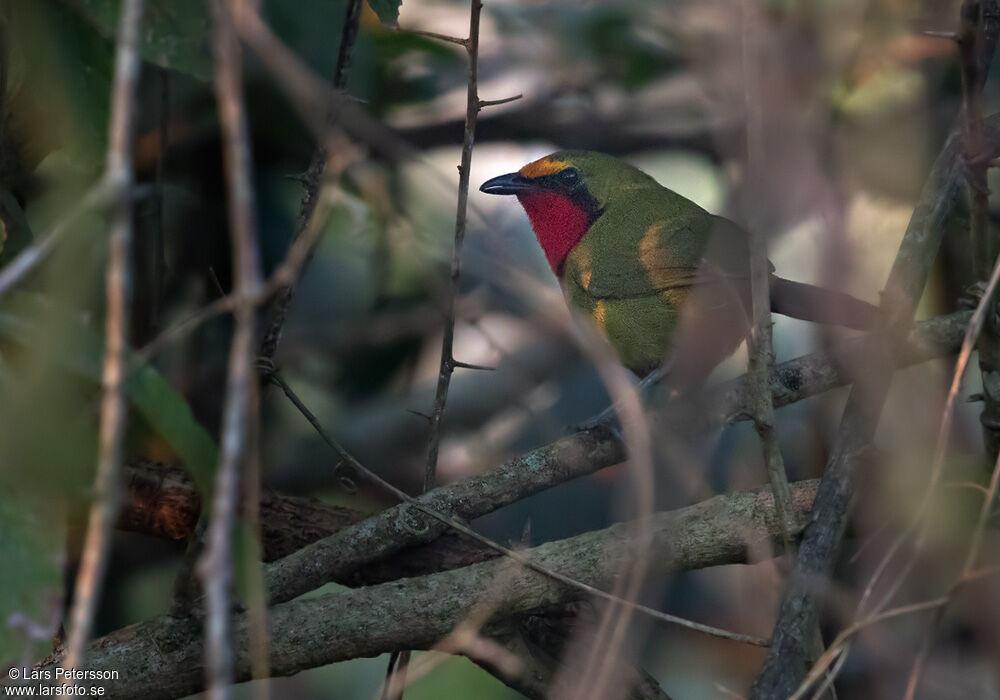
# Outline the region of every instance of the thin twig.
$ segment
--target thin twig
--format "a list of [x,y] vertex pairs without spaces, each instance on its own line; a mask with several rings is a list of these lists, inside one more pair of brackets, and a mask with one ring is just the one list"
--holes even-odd
[[[481,0],[471,0],[469,37],[463,41],[438,34],[416,32],[423,35],[459,44],[465,48],[468,56],[467,106],[461,157],[455,230],[450,266],[449,283],[445,292],[444,325],[440,365],[433,409],[430,418],[430,436],[422,491],[426,492],[435,486],[438,456],[441,438],[441,423],[447,400],[451,377],[457,365],[453,352],[455,317],[455,302],[458,290],[462,244],[465,236],[471,160],[476,120],[481,108],[477,90],[479,24],[482,6]],[[411,653],[405,649],[398,656],[390,659],[390,668],[395,664],[396,670],[389,676],[385,696],[390,700],[401,700],[406,686],[406,675]]]
[[990,567],[977,570],[969,567],[951,587],[945,595],[932,599],[872,613],[864,618],[856,621],[841,631],[812,667],[804,680],[788,700],[799,700],[820,677],[835,659],[842,658],[848,650],[851,639],[867,627],[886,620],[928,610],[938,610],[947,605],[951,599],[963,586],[986,577],[1000,574],[1000,568]]
[[[944,473],[944,464],[954,419],[954,414],[965,372],[970,361],[997,287],[1000,282],[1000,259],[994,267],[985,291],[978,303],[967,328],[953,373],[936,442],[929,480],[920,503],[908,527],[898,535],[876,568],[862,596],[859,606],[859,614],[865,610],[865,605],[873,593],[876,584],[906,539],[922,522],[924,527],[921,535],[918,539],[912,557],[916,557],[922,549],[927,532],[927,522],[925,518]],[[913,566],[906,566],[903,571],[908,572]],[[898,582],[893,588],[898,588]]]
[[55,224],[47,234],[40,237],[30,245],[24,249],[0,270],[0,296],[11,290],[49,256],[64,236],[71,231],[83,216],[95,210],[102,209],[124,197],[131,197],[132,193],[122,187],[122,183],[110,181],[106,175],[72,207],[68,213]]
[[747,212],[749,241],[753,327],[748,337],[748,379],[753,420],[760,442],[768,478],[775,496],[776,510],[784,526],[783,541],[787,555],[794,555],[794,533],[798,531],[798,524],[792,520],[791,493],[775,427],[775,412],[770,387],[774,361],[769,283],[770,267],[767,255],[767,240],[754,209],[762,199],[759,190],[760,175],[768,171],[764,159],[759,71],[760,51],[758,33],[760,29],[756,0],[743,0],[743,60],[747,130]]
[[[131,292],[132,203],[130,190],[133,179],[132,149],[137,93],[141,63],[138,49],[143,6],[143,0],[129,0],[123,5],[116,52],[114,80],[112,92],[105,179],[117,194],[114,201],[106,276],[106,295],[107,299],[98,456],[94,490],[95,500],[90,511],[86,537],[76,584],[66,666],[75,669],[83,666],[107,566],[111,535],[121,504],[120,474],[126,417],[124,390],[125,360],[128,337],[128,320]],[[45,240],[51,242],[49,248],[58,240],[55,231]]]
[[[973,574],[975,565],[979,555],[986,526],[990,518],[1000,485],[1000,456],[997,457],[992,474],[989,487],[985,495],[960,578],[952,587],[941,607],[937,610],[926,632],[909,677],[905,699],[913,700],[931,649],[933,639],[943,619],[947,607],[961,583]],[[996,268],[1000,271],[1000,263]]]
[[[293,245],[308,228],[315,213],[320,184],[327,166],[328,156],[326,145],[321,139],[317,145],[302,179],[303,191],[299,212],[292,238]],[[362,4],[361,0],[348,0],[346,7],[333,83],[334,91],[346,90],[353,48],[358,31]],[[296,292],[296,285],[294,281],[285,285],[278,294],[271,322],[261,341],[259,352],[261,358],[272,361],[277,351],[288,312]],[[336,122],[337,110],[329,110],[328,115],[328,127]],[[304,268],[309,262],[315,247],[311,246],[302,264]]]
[[405,33],[446,42],[458,45],[468,49],[470,43],[470,39],[451,36],[440,33],[415,29],[397,28],[397,31]]
[[[458,196],[453,246],[449,269],[449,285],[445,294],[444,325],[439,371],[433,409],[431,415],[430,436],[424,478],[424,491],[433,488],[436,483],[436,473],[441,437],[441,424],[447,400],[451,377],[455,368],[453,350],[455,323],[455,304],[460,273],[462,245],[465,238],[472,152],[474,141],[476,121],[480,110],[478,94],[478,68],[479,26],[482,7],[482,0],[471,0],[469,38],[459,43],[467,49],[468,62],[467,106],[459,175]],[[444,38],[436,34],[434,38]]]
[[229,358],[224,404],[220,459],[213,492],[211,519],[206,537],[206,550],[198,566],[207,598],[206,643],[206,669],[209,697],[213,700],[225,700],[230,696],[234,675],[231,642],[230,590],[233,577],[233,538],[241,473],[250,459],[258,423],[254,355],[254,305],[251,298],[261,290],[261,271],[258,253],[255,206],[248,126],[242,91],[242,53],[224,0],[212,0],[214,39],[214,85],[222,132],[228,190],[228,208],[234,282],[238,300],[234,309],[235,327]]
[[224,296],[218,298],[167,328],[132,356],[130,364],[132,372],[142,367],[158,352],[169,343],[175,341],[193,331],[207,321],[232,311],[243,303],[258,306],[271,298],[282,289],[292,285],[299,277],[309,253],[324,230],[326,222],[335,199],[331,186],[328,195],[323,187],[317,197],[319,214],[312,217],[307,228],[289,248],[284,260],[256,290],[244,291],[236,289]]
[[[982,6],[979,0],[965,0],[961,7],[961,28],[957,39],[961,67],[963,112],[962,126],[966,177],[969,200],[970,237],[974,278],[983,279],[995,259],[988,219],[989,193],[982,114],[978,56],[982,39]],[[979,364],[983,382],[983,405],[981,421],[988,454],[997,460],[990,487],[981,512],[980,525],[984,526],[995,498],[996,480],[1000,472],[1000,456],[997,452],[997,415],[1000,410],[1000,399],[991,388],[997,358],[1000,351],[993,324],[987,321],[996,309],[993,297],[1000,274],[1000,265],[996,267],[976,310],[983,320],[978,338]],[[943,621],[947,605],[946,603],[936,610],[925,632],[908,679],[905,700],[913,700],[917,690],[937,632]],[[944,419],[950,426],[964,365],[957,367],[945,409],[950,411]],[[977,524],[962,573],[967,573],[978,554],[982,531]],[[932,470],[933,489],[943,477],[944,446],[939,441],[937,455],[940,459]],[[918,541],[917,551],[921,550],[930,524],[926,524]],[[929,505],[926,499],[922,503],[921,516]],[[947,441],[947,434],[943,429],[939,440]]]

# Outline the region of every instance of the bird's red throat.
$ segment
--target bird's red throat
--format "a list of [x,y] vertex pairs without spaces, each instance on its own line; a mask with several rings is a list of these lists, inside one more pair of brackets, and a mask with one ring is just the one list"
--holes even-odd
[[557,276],[561,276],[566,258],[590,227],[591,218],[587,211],[567,196],[546,190],[531,190],[517,193],[518,199],[528,215],[535,233],[552,269]]

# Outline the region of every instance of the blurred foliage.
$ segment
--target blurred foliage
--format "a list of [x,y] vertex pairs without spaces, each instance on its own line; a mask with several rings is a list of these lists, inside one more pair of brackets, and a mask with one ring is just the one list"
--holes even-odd
[[[137,415],[143,418],[148,428],[160,436],[174,452],[178,461],[188,470],[203,494],[209,493],[218,458],[215,443],[207,432],[194,418],[186,401],[178,395],[154,367],[144,365],[131,372],[125,381],[125,393]],[[67,330],[67,341],[57,349],[57,361],[61,368],[90,384],[91,392],[100,387],[102,372],[103,336],[80,318],[59,318],[58,323]],[[45,331],[38,320],[58,312],[36,295],[12,294],[0,301],[0,336],[17,343],[27,350],[45,343]],[[17,390],[16,379],[11,378],[9,389]]]
[[[210,42],[211,23],[207,3],[203,0],[171,0],[147,3],[143,16],[143,25],[140,34],[140,51],[143,58],[162,67],[187,73],[202,80],[210,80],[212,73],[212,60]],[[79,12],[96,27],[101,36],[113,41],[118,27],[122,4],[121,0],[64,0],[65,4]]]
[[53,518],[55,502],[29,489],[5,489],[5,498],[0,501],[0,557],[6,574],[0,577],[0,597],[5,615],[0,623],[0,663],[14,662],[29,665],[49,652],[58,621],[61,580],[60,554],[62,546],[64,519]]

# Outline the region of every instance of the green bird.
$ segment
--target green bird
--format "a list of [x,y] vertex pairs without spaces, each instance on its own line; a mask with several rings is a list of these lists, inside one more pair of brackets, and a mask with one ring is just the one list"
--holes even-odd
[[[625,366],[641,377],[662,366],[675,387],[689,387],[699,383],[745,339],[752,325],[748,236],[736,223],[710,213],[624,161],[605,154],[585,151],[559,151],[523,166],[520,171],[492,178],[479,187],[483,193],[516,196],[525,210],[539,242],[572,307],[585,314],[605,334]],[[770,275],[771,310],[795,318],[865,330],[874,326],[879,309],[847,295]]]

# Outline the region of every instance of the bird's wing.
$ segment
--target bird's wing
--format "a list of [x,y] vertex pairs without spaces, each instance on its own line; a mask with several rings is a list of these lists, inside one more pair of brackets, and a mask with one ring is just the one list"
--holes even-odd
[[684,230],[675,229],[658,237],[646,235],[629,251],[619,253],[616,258],[595,265],[587,287],[588,294],[595,299],[639,297],[660,292],[706,285],[722,285],[740,290],[748,286],[749,268],[744,235],[737,229],[735,235],[726,231],[718,240],[699,246],[697,237]]

